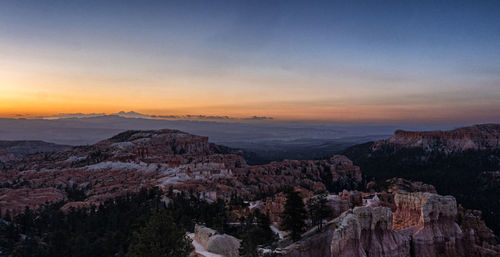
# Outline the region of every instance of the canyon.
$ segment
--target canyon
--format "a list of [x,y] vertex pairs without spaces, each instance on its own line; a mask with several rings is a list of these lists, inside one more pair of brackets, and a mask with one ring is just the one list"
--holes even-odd
[[[500,250],[496,237],[483,220],[481,212],[462,207],[455,197],[439,195],[440,190],[429,183],[423,183],[401,178],[391,178],[384,181],[365,181],[365,171],[343,154],[315,160],[287,160],[259,165],[248,165],[239,150],[211,143],[207,137],[193,135],[177,130],[160,130],[137,130],[124,132],[92,145],[70,147],[18,157],[6,151],[2,155],[0,170],[0,207],[2,214],[15,216],[28,208],[33,209],[52,203],[63,203],[61,210],[66,212],[79,208],[97,207],[107,200],[131,193],[136,193],[146,188],[159,188],[166,192],[188,192],[207,202],[223,201],[228,202],[236,196],[249,204],[244,209],[231,211],[235,222],[244,215],[258,210],[269,215],[273,230],[279,233],[280,240],[275,248],[261,250],[280,256],[301,257],[318,256],[499,256]],[[319,192],[327,192],[327,203],[332,212],[322,230],[312,227],[296,242],[292,242],[280,228],[282,211],[286,201],[283,191],[291,187],[304,197],[304,203]],[[210,228],[197,226],[191,237],[206,249],[227,256],[237,256],[238,240],[227,235],[219,234]],[[386,144],[421,146],[427,151],[436,137],[396,132],[394,140],[382,141]],[[465,132],[464,140],[472,140],[476,146],[495,148],[494,136],[488,134],[497,128],[489,125],[478,130],[488,135],[471,136]],[[450,153],[461,147],[469,150],[470,144],[457,143],[451,139],[439,139],[448,142],[436,149]],[[483,176],[496,178],[496,172],[486,172]],[[376,142],[370,150],[379,149]],[[167,203],[171,200],[165,196],[163,202]],[[231,244],[231,249],[222,247]]]

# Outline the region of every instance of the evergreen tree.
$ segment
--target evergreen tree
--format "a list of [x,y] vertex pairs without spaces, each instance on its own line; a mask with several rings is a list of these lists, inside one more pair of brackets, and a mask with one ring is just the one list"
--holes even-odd
[[256,210],[254,215],[249,215],[249,219],[247,221],[246,230],[241,236],[242,242],[239,251],[241,256],[250,257],[254,257],[258,256],[257,249],[259,245],[269,245],[277,240],[276,236],[270,228],[271,223],[268,215],[263,214],[258,210]]
[[257,257],[258,255],[257,250],[259,238],[258,240],[259,229],[260,230],[259,228],[254,226],[241,235],[241,239],[242,239],[241,245],[239,251],[240,256],[249,257]]
[[289,189],[286,194],[287,199],[284,208],[282,215],[282,228],[291,232],[291,237],[293,241],[299,240],[303,231],[304,231],[306,215],[306,211],[304,206],[303,199],[299,192],[294,191],[293,189]]
[[330,207],[327,206],[327,200],[326,198],[327,196],[325,192],[321,192],[320,194],[310,199],[309,200],[307,204],[313,227],[314,226],[318,226],[318,230],[321,231],[323,227],[323,221],[331,215],[331,211]]
[[160,210],[152,215],[144,227],[134,234],[134,238],[129,248],[128,257],[179,257],[188,256],[192,250],[191,241],[186,235],[186,231],[175,224],[173,220],[164,210]]

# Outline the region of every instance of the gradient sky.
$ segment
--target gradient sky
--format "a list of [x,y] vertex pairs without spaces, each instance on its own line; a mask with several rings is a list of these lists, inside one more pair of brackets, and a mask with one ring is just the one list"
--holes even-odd
[[78,112],[88,113],[97,112],[113,113],[122,110],[132,110],[153,115],[183,115],[187,114],[224,115],[236,117],[271,116],[278,120],[295,120],[335,122],[450,123],[500,122],[500,1],[302,1],[82,1],[46,1],[0,0],[0,117],[30,117]]

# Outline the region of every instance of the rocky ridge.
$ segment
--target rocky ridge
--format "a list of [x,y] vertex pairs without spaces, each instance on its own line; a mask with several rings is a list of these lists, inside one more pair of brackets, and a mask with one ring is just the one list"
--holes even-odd
[[388,146],[392,146],[396,148],[420,148],[427,152],[439,152],[447,154],[469,150],[483,150],[500,149],[500,124],[481,124],[468,127],[464,127],[447,131],[427,131],[419,132],[399,130],[395,131],[394,136],[388,139],[375,142],[371,148],[373,152]]
[[[127,131],[93,145],[75,147],[57,152],[33,154],[21,160],[14,160],[6,162],[0,175],[0,206],[3,212],[10,210],[18,213],[26,207],[35,208],[47,202],[68,201],[68,206],[78,207],[98,204],[106,199],[132,192],[137,192],[142,188],[158,186],[166,191],[170,188],[187,192],[191,190],[198,193],[200,197],[209,201],[213,201],[219,198],[228,199],[235,194],[248,198],[261,198],[273,195],[288,186],[296,186],[309,191],[325,190],[327,185],[356,186],[361,183],[361,173],[359,167],[355,166],[345,157],[337,156],[324,160],[274,162],[266,165],[248,166],[243,158],[227,148],[210,143],[207,137],[193,135],[177,130],[159,130],[155,131]],[[42,195],[49,190],[50,194]]]

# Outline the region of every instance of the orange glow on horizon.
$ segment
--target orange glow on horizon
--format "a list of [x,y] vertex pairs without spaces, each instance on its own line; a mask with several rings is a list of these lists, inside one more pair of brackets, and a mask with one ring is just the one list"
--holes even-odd
[[366,85],[359,81],[339,78],[312,77],[289,74],[285,76],[253,76],[242,74],[227,74],[223,76],[206,75],[192,76],[188,74],[159,75],[150,77],[145,74],[130,74],[123,72],[73,70],[62,67],[49,68],[28,58],[23,62],[16,62],[12,56],[10,61],[0,60],[0,116],[14,118],[33,118],[58,115],[64,113],[104,113],[108,114],[131,110],[150,115],[192,115],[225,116],[244,118],[255,116],[273,117],[275,121],[365,122],[420,122],[440,120],[464,120],[468,119],[487,120],[496,117],[500,104],[500,99],[485,101],[480,90],[471,90],[469,95],[461,91],[442,92],[436,91],[432,84],[424,84],[420,87],[391,87],[375,82]]

